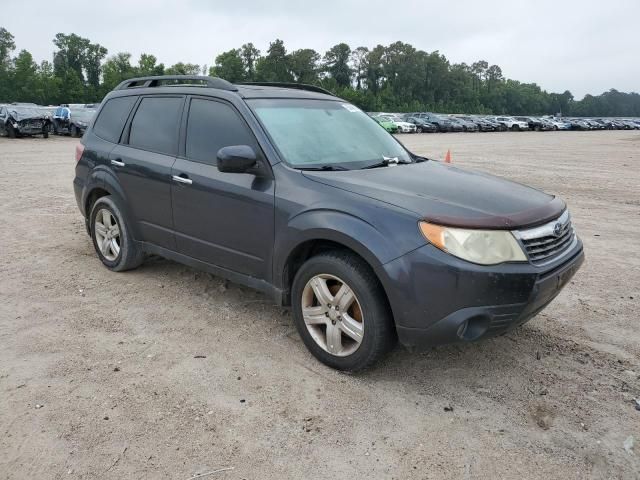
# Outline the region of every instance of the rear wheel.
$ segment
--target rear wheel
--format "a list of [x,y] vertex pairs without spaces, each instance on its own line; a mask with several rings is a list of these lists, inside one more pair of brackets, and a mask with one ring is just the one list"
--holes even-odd
[[358,257],[347,252],[335,251],[312,257],[300,269],[294,279],[292,291],[293,314],[296,327],[306,346],[317,359],[335,369],[354,372],[370,367],[394,346],[396,339],[395,330],[385,294],[375,275],[368,265]]
[[130,230],[120,209],[111,196],[105,196],[98,199],[92,207],[90,216],[91,234],[94,246],[99,258],[106,267],[114,271],[126,271],[137,267],[144,261],[144,255],[142,251],[132,238]]

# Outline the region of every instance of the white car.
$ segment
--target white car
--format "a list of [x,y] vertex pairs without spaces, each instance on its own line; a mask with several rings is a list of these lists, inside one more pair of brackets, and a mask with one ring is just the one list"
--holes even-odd
[[545,119],[550,122],[554,127],[555,130],[570,130],[571,128],[571,124],[563,121],[560,119],[552,117],[548,118]]
[[494,120],[506,126],[509,130],[520,131],[529,131],[529,124],[526,122],[518,120],[512,117],[504,116],[495,116]]
[[412,124],[413,123],[406,122],[399,117],[394,115],[390,115],[381,115],[377,117],[387,121],[393,122],[398,128],[398,133],[416,133],[417,129],[416,125]]

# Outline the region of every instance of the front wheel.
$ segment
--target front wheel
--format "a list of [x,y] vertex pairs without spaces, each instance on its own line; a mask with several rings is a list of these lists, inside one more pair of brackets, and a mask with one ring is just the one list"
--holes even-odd
[[377,278],[369,266],[358,257],[347,252],[335,251],[312,257],[300,269],[293,280],[292,297],[294,323],[305,345],[318,360],[335,369],[353,372],[364,369],[372,365],[394,346],[396,337],[392,316],[383,290]]
[[16,138],[17,136],[16,130],[14,129],[13,125],[9,124],[7,124],[7,134],[9,138]]

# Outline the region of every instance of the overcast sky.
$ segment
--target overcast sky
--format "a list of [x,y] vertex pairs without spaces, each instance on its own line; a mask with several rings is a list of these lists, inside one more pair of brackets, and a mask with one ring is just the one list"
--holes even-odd
[[385,45],[400,40],[427,51],[440,50],[450,61],[471,63],[480,59],[499,65],[508,78],[537,83],[544,89],[561,92],[568,88],[578,99],[587,93],[598,94],[610,88],[626,91],[640,91],[640,0],[527,1],[463,0],[448,1],[330,0],[308,2],[303,0],[232,1],[200,0],[118,0],[73,2],[0,0],[0,23],[14,35],[18,49],[28,49],[38,62],[52,57],[54,47],[51,41],[57,32],[76,33],[108,48],[110,54],[122,51],[130,52],[136,60],[141,52],[152,53],[167,66],[179,61],[211,65],[217,54],[251,41],[264,53],[272,39],[282,38],[288,50],[313,48],[322,54],[334,44],[346,41],[351,47]]

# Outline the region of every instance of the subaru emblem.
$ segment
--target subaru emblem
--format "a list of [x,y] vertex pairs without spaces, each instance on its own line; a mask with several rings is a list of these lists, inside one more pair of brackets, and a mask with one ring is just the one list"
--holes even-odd
[[562,231],[562,224],[560,223],[556,223],[553,228],[553,234],[557,237],[559,237],[561,235]]

